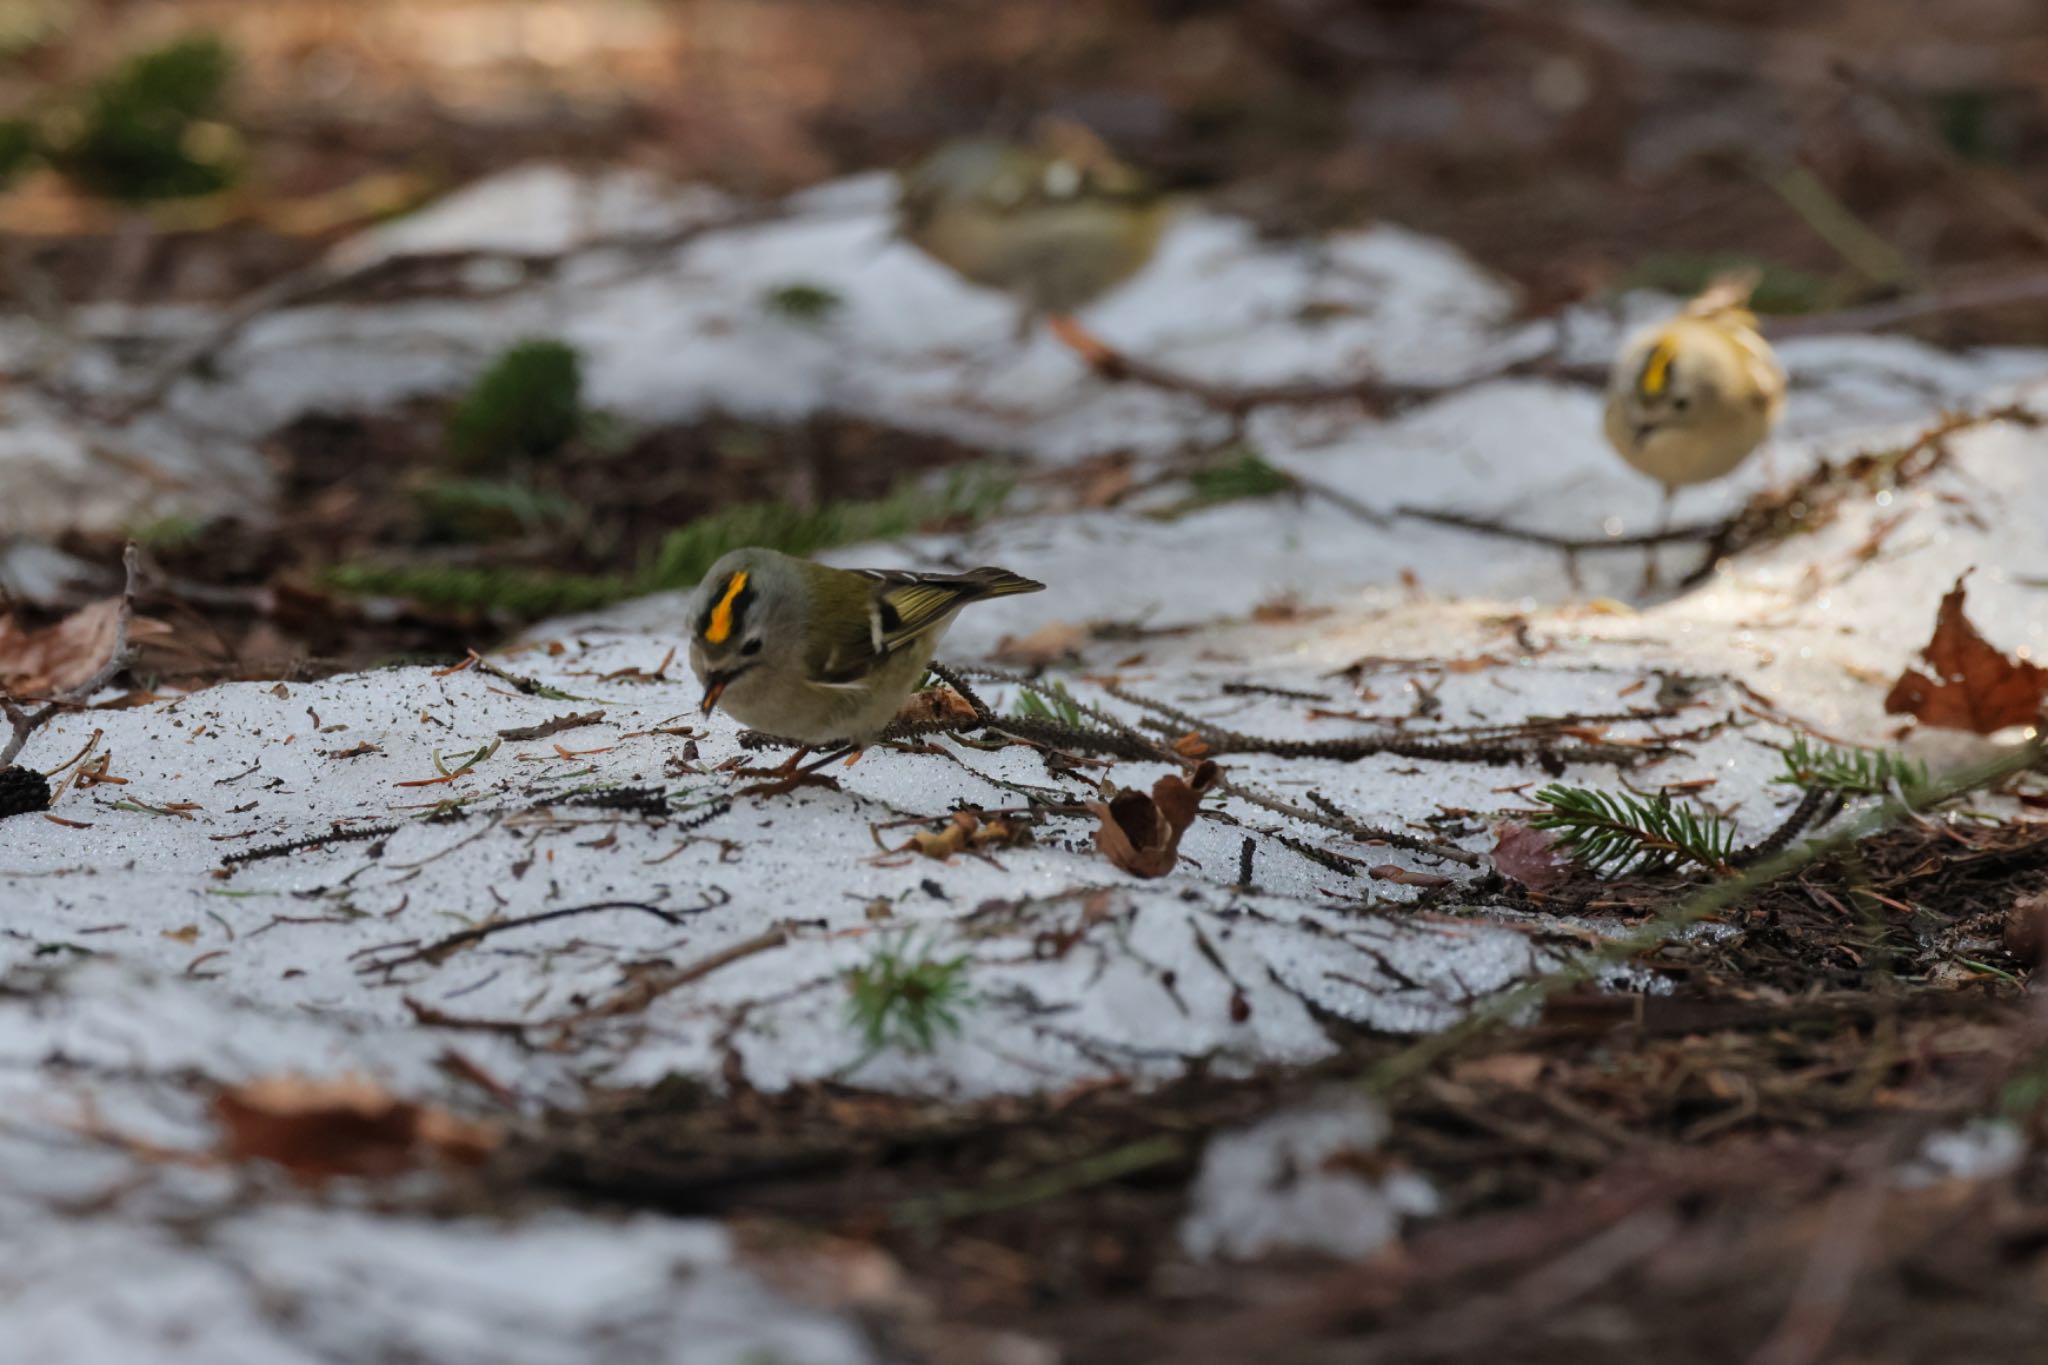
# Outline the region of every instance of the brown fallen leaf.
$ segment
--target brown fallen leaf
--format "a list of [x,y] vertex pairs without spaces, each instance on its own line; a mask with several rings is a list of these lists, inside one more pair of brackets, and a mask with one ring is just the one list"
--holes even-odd
[[923,724],[940,722],[966,724],[976,720],[976,710],[959,693],[949,686],[937,685],[914,693],[900,709],[896,718],[896,724]]
[[1176,864],[1179,840],[1195,817],[1202,797],[1220,777],[1220,770],[1212,760],[1197,767],[1191,781],[1178,774],[1167,774],[1156,781],[1150,795],[1125,787],[1108,802],[1088,802],[1088,808],[1098,817],[1099,825],[1094,836],[1097,847],[1114,865],[1141,877],[1162,877]]
[[1498,872],[1534,892],[1543,893],[1554,889],[1565,881],[1569,873],[1569,860],[1556,848],[1553,835],[1516,820],[1501,822],[1496,831],[1496,843],[1492,853],[1493,865]]
[[1922,725],[1988,734],[2009,726],[2034,723],[2041,715],[2044,694],[2048,694],[2048,669],[2009,657],[1985,640],[1965,614],[1965,572],[1941,601],[1932,638],[1921,652],[1934,674],[1932,678],[1909,667],[1898,678],[1884,701],[1887,714],[1910,714]]
[[[19,697],[35,698],[59,694],[91,680],[107,661],[117,639],[123,599],[116,597],[91,603],[52,625],[33,629],[24,628],[11,612],[0,616],[0,687]],[[136,644],[170,635],[170,628],[163,622],[137,617],[130,621],[129,639]]]
[[1082,624],[1054,622],[1021,637],[1004,636],[994,651],[995,659],[1003,663],[1020,667],[1040,667],[1065,660],[1075,655],[1090,636],[1090,628]]
[[214,1099],[214,1116],[222,1128],[217,1155],[236,1161],[265,1160],[281,1166],[299,1183],[314,1187],[341,1176],[386,1177],[436,1161],[475,1166],[497,1147],[501,1136],[494,1126],[463,1120],[439,1108],[397,1098],[366,1078],[346,1075],[329,1081],[282,1074],[223,1089]]
[[1396,864],[1387,863],[1371,866],[1368,870],[1369,876],[1375,880],[1390,881],[1399,884],[1429,888],[1449,885],[1455,880],[1447,876],[1408,869]]
[[994,848],[1006,848],[1029,842],[1032,835],[1027,824],[1014,824],[1001,819],[987,819],[979,810],[965,809],[953,812],[945,826],[938,831],[918,830],[902,845],[885,850],[892,854],[918,852],[924,856],[943,861],[962,851],[978,853]]

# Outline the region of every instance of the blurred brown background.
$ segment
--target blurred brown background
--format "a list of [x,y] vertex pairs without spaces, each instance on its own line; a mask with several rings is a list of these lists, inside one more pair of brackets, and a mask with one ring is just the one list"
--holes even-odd
[[[854,169],[895,165],[950,134],[1015,126],[1048,109],[1079,116],[1137,161],[1285,234],[1380,217],[1451,238],[1523,285],[1533,310],[1629,283],[1685,289],[1732,257],[1769,266],[1762,304],[1781,311],[1833,307],[1967,275],[2025,269],[2047,257],[2048,19],[2034,0],[1840,0],[1791,6],[1764,0],[1254,0],[1250,3],[903,0],[0,0],[1,115],[29,112],[129,53],[198,29],[214,31],[238,54],[233,123],[247,144],[247,172],[226,197],[157,207],[149,257],[112,273],[121,292],[141,297],[221,297],[249,288],[356,226],[492,170],[538,156],[641,166],[763,195]],[[17,266],[28,249],[68,293],[107,291],[116,213],[42,175],[0,199],[0,223]],[[2038,318],[2016,309],[1938,319],[1921,330],[1945,340],[2040,337]]]

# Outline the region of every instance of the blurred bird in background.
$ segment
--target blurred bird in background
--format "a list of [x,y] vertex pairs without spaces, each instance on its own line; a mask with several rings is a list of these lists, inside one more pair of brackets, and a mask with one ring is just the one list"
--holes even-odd
[[[1657,532],[1668,528],[1673,501],[1679,487],[1710,481],[1733,472],[1767,439],[1783,408],[1787,378],[1748,305],[1755,276],[1729,276],[1712,283],[1676,317],[1638,331],[1624,342],[1611,373],[1604,416],[1605,436],[1626,462],[1664,486]],[[1656,545],[1646,547],[1644,587],[1657,583]]]
[[1170,201],[1153,180],[1121,160],[1092,131],[1067,119],[1049,118],[1040,122],[1028,144],[977,138],[947,143],[903,175],[899,203],[900,230],[918,248],[971,282],[1006,292],[1020,303],[1019,338],[1044,318],[1062,341],[1089,357],[1107,350],[1073,320],[1072,314],[1135,275],[1151,259],[1170,216]]

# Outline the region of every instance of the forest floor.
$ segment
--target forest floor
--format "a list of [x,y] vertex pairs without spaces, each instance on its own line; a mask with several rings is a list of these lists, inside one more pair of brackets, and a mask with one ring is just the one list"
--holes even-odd
[[[673,25],[640,5],[532,6],[533,44],[464,20],[490,6],[366,4],[308,82],[306,11],[188,3],[246,53],[254,188],[144,232],[47,177],[0,201],[12,314],[0,323],[0,686],[25,697],[108,680],[20,737],[51,804],[0,818],[0,1207],[22,1250],[0,1274],[0,1325],[28,1359],[882,1361],[2025,1361],[2048,1326],[2048,1021],[2028,985],[2048,930],[2048,781],[2036,745],[2048,617],[2037,237],[1992,181],[2032,193],[2029,41],[1974,7],[1941,42],[1900,47],[1870,10],[1771,19],[1733,2],[1689,25],[1632,8],[1206,6],[1006,7],[1003,24],[942,30],[928,7],[717,4]],[[722,547],[765,538],[845,564],[1006,565],[1049,586],[963,617],[934,723],[790,793],[750,791],[780,754],[696,709],[679,598]],[[891,237],[885,167],[942,134],[1052,101],[1204,193],[1143,275],[1088,317],[1138,368],[1094,368]],[[1793,396],[1771,457],[1686,500],[1655,591],[1638,584],[1658,495],[1603,447],[1594,379],[1616,339],[1727,255],[1764,261]],[[574,348],[574,431],[547,450],[481,469],[463,453],[477,378],[512,341]],[[1697,832],[1592,868],[1537,831],[1561,789],[1681,812]],[[55,89],[163,26],[163,8],[115,6],[27,68]],[[1730,164],[1700,110],[1795,136],[1773,165]],[[1901,131],[1890,82],[1926,90],[1942,151]],[[752,68],[783,73],[772,100],[733,87]],[[1988,280],[2010,307],[1952,306]]]

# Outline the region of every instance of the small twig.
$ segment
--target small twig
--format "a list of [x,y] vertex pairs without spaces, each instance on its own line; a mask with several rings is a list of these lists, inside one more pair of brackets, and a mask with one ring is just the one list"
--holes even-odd
[[1684,525],[1653,532],[1622,536],[1574,537],[1510,526],[1492,519],[1446,509],[1435,509],[1403,504],[1393,508],[1392,516],[1425,521],[1492,537],[1542,546],[1568,553],[1579,553],[1641,548],[1679,541],[1711,540],[1725,531],[1728,521]]
[[249,849],[223,856],[222,863],[224,868],[282,857],[332,844],[378,839],[395,833],[399,827],[393,823],[345,829],[336,829],[324,834]]
[[1252,752],[1282,758],[1323,758],[1348,761],[1384,755],[1424,761],[1473,762],[1496,766],[1536,761],[1553,770],[1572,763],[1632,766],[1670,751],[1664,747],[1632,747],[1608,744],[1554,745],[1533,737],[1529,744],[1516,744],[1510,738],[1454,741],[1398,734],[1340,737],[1323,740],[1280,740],[1219,727],[1183,709],[1108,683],[1103,689],[1116,698],[1152,712],[1196,735],[1206,746],[1210,756]]
[[502,729],[496,732],[499,738],[514,741],[529,741],[542,739],[574,729],[601,723],[607,714],[602,710],[583,713],[571,713],[535,725]]
[[1840,791],[1816,786],[1807,789],[1801,799],[1772,832],[1756,842],[1733,852],[1727,860],[1735,867],[1748,867],[1783,852],[1805,829],[1824,825],[1841,811],[1846,799]]
[[1322,809],[1312,810],[1274,796],[1236,784],[1225,772],[1217,783],[1219,790],[1277,814],[1339,832],[1362,842],[1378,843],[1436,856],[1464,866],[1479,867],[1482,861],[1479,855],[1440,840],[1429,839],[1363,823],[1344,815],[1339,809],[1312,791],[1308,796]]
[[140,570],[137,546],[131,540],[123,551],[125,583],[116,618],[115,634],[108,657],[90,678],[49,698],[44,705],[32,711],[0,691],[0,714],[10,726],[10,737],[0,749],[0,770],[12,764],[32,734],[61,712],[86,702],[109,684],[129,662],[129,640],[137,593]]
[[553,1022],[567,1028],[586,1021],[642,1012],[662,996],[709,975],[734,962],[784,945],[790,936],[786,927],[778,926],[720,950],[683,967],[643,973],[607,999],[579,1013]]
[[[668,910],[638,901],[608,901],[558,909],[489,923],[455,933],[394,958],[367,961],[357,967],[358,972],[387,971],[418,961],[438,962],[452,952],[503,932],[585,914],[614,911],[633,911],[651,915],[670,925],[678,925],[687,917],[719,908],[730,901],[730,894],[718,887],[712,887],[713,898],[700,905],[680,910]],[[404,946],[394,943],[385,948]],[[385,949],[370,949],[374,953]]]

